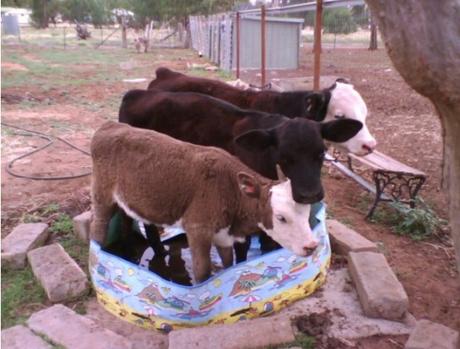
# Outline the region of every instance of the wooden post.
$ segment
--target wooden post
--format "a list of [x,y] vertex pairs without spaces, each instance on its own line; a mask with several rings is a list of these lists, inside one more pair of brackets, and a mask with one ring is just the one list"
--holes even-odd
[[318,90],[320,86],[320,67],[321,45],[321,39],[322,17],[322,8],[323,0],[317,0],[316,10],[316,14],[314,34],[314,80],[313,89]]
[[64,49],[66,49],[66,26],[64,26],[63,29],[64,43]]
[[265,15],[266,17],[265,9],[265,5],[262,5],[261,10],[261,87],[265,86],[266,76],[265,78],[265,73],[266,61],[265,63],[266,54],[265,49],[266,51],[265,42],[265,34],[266,26]]
[[238,11],[236,14],[236,78],[239,79],[240,77],[240,14]]
[[122,38],[122,48],[126,48],[128,47],[127,38],[127,28],[126,17],[124,16],[123,15],[121,20]]

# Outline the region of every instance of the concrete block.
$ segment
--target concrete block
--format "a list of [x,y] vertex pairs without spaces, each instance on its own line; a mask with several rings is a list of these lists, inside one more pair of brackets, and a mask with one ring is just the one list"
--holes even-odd
[[87,211],[79,215],[74,217],[73,220],[73,225],[74,233],[82,240],[86,242],[89,241],[90,225],[92,218],[92,213],[91,211]]
[[460,348],[460,343],[459,332],[443,325],[426,320],[420,320],[411,334],[405,346],[405,349],[456,349]]
[[95,322],[78,314],[61,304],[58,304],[51,307],[35,313],[28,319],[27,324],[33,331],[47,336],[52,342],[63,346],[67,348],[78,349],[86,349],[90,348],[105,349],[132,349],[131,343],[123,337],[113,332],[102,327]]
[[87,276],[73,259],[68,255],[60,244],[53,244],[33,250],[28,253],[28,259],[34,274],[44,289],[50,301],[55,302],[59,302],[76,298],[86,293],[88,290],[89,285]]
[[381,318],[392,320],[401,320],[407,311],[408,307],[408,298],[405,291],[388,264],[385,258],[382,254],[373,252],[350,252],[348,256],[348,268],[353,281],[356,287],[359,299],[365,314],[370,317]]
[[204,327],[199,327],[174,331],[169,333],[169,349],[197,348],[204,349],[235,349],[254,348],[276,346],[294,341],[295,338],[289,317],[278,317],[275,319],[273,317],[242,321],[229,325],[216,325]]
[[34,349],[52,349],[52,346],[46,342],[40,337],[34,334],[31,330],[26,327],[21,325],[18,325],[1,331],[1,347],[5,349],[23,349],[27,348]]
[[364,251],[369,251],[378,252],[377,245],[364,237],[355,231],[347,227],[341,223],[335,220],[326,220],[326,223],[329,235],[331,239],[332,249],[334,253],[346,255],[351,251],[355,252]]
[[15,269],[20,269],[26,266],[26,261],[27,252],[35,248],[44,244],[48,238],[49,234],[48,229],[48,225],[44,223],[23,223],[25,224],[20,224],[14,228],[12,232],[3,239],[2,238],[1,259],[2,265]]

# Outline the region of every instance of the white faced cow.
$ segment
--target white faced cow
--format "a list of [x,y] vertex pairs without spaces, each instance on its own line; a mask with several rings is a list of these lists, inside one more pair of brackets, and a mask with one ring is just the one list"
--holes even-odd
[[190,144],[153,131],[140,129],[114,122],[107,122],[95,133],[91,143],[91,152],[93,163],[92,192],[93,220],[91,228],[91,238],[104,246],[109,221],[115,209],[119,207],[130,217],[152,226],[167,226],[180,224],[186,232],[191,252],[195,279],[199,282],[206,280],[211,273],[210,249],[212,244],[216,244],[225,268],[233,264],[233,243],[252,233],[259,227],[263,229],[276,241],[286,248],[301,256],[309,255],[318,244],[312,233],[308,222],[310,205],[296,203],[293,199],[290,181],[274,181],[263,177],[244,165],[236,158],[221,149]]
[[366,119],[368,112],[366,104],[359,93],[354,88],[350,83],[344,83],[339,80],[330,89],[330,100],[328,104],[327,112],[325,118],[322,122],[325,122],[337,119],[351,119],[360,121],[363,125],[362,129],[353,137],[347,141],[342,143],[334,143],[352,153],[359,155],[365,155],[371,152],[376,147],[377,143],[375,139],[370,133],[366,123]]

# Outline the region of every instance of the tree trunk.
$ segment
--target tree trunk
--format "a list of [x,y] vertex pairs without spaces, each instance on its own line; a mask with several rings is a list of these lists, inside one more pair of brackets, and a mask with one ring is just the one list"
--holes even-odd
[[190,26],[190,22],[188,17],[184,20],[185,34],[184,48],[192,48],[191,31]]
[[371,13],[370,16],[370,41],[369,50],[377,50],[378,46],[377,41],[377,26],[373,17]]
[[437,108],[443,126],[444,166],[444,171],[449,199],[449,212],[451,229],[456,252],[458,269],[460,272],[460,114],[460,96],[458,87],[460,79],[460,42],[459,38],[460,28],[460,4],[458,0],[440,0],[436,1],[428,0],[366,0],[379,28],[389,55],[396,68],[407,83],[419,93],[429,98]]
[[126,22],[127,20],[125,16],[123,16],[121,21],[122,39],[122,48],[126,48],[128,47],[127,40],[127,24]]

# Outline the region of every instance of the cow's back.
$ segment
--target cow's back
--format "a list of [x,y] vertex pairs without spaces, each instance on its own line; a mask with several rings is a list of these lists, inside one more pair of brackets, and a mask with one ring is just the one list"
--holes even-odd
[[[254,173],[225,151],[212,147],[204,147],[182,142],[157,132],[135,128],[123,124],[108,122],[95,133],[91,145],[93,164],[93,190],[101,195],[117,195],[134,211],[140,216],[152,222],[164,224],[172,224],[182,217],[192,203],[196,205],[198,200],[204,200],[199,205],[219,207],[219,199],[235,202],[236,173],[243,171]],[[152,211],[157,216],[150,216]]]
[[172,92],[153,90],[132,90],[125,95],[120,106],[119,121],[137,127],[154,130],[168,135],[177,139],[199,145],[219,147],[233,153],[233,139],[236,135],[234,130],[239,130],[250,115],[255,121],[259,112],[243,110],[227,102],[202,94],[187,92]]
[[195,77],[188,76],[180,73],[174,72],[166,68],[159,68],[156,73],[158,77],[149,84],[148,89],[156,89],[164,91],[177,92],[195,92],[211,96],[231,103],[238,107],[246,109],[250,108],[252,98],[257,94],[253,91],[242,91],[242,90],[217,80]]
[[318,110],[325,107],[322,102],[317,105],[307,105],[307,99],[317,96],[311,91],[291,91],[287,92],[269,91],[256,91],[242,90],[221,81],[217,80],[188,76],[163,67],[156,70],[157,78],[149,84],[148,89],[156,89],[164,91],[177,92],[194,92],[208,95],[226,101],[244,109],[252,109],[270,113],[276,113],[284,115],[291,118],[298,117],[307,117],[315,120],[319,120],[318,114],[324,114],[326,110]]

